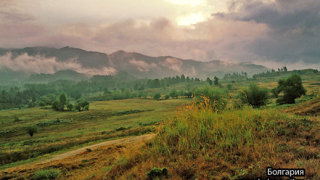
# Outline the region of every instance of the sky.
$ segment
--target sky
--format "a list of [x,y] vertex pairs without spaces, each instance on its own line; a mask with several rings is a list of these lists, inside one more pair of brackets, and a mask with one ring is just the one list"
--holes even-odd
[[130,52],[136,52],[152,56],[162,56],[169,55],[180,58],[202,61],[221,60],[231,62],[251,62],[264,65],[270,68],[276,68],[286,66],[290,69],[313,68],[320,68],[320,0],[314,0],[168,0],[71,0],[0,0],[0,48],[18,48],[38,46],[43,46],[60,48],[66,46],[81,48],[86,50],[103,52],[109,54],[119,50],[124,50]]

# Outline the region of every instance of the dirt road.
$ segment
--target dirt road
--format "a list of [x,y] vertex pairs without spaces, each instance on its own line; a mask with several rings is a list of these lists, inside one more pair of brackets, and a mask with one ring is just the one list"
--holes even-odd
[[125,138],[108,141],[88,146],[74,150],[70,151],[60,154],[56,155],[51,158],[41,162],[38,164],[42,164],[57,160],[59,160],[73,156],[85,151],[88,149],[92,149],[92,150],[99,147],[108,145],[127,144],[145,140],[148,140],[154,137],[156,135],[154,134],[148,134],[139,136],[131,137],[127,137]]

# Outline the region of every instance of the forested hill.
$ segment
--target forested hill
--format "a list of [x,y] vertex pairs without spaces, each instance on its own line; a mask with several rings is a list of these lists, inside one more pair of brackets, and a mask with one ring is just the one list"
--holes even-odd
[[153,57],[133,52],[118,51],[108,55],[104,53],[87,51],[81,49],[68,47],[57,49],[58,48],[38,47],[29,47],[21,49],[0,49],[0,72],[4,69],[12,70],[14,72],[22,72],[29,74],[53,74],[58,71],[69,69],[88,76],[97,75],[115,75],[120,71],[124,71],[133,76],[139,78],[162,78],[170,76],[174,76],[183,74],[190,77],[198,77],[204,79],[207,77],[219,76],[220,77],[227,73],[240,72],[247,72],[249,76],[268,70],[266,67],[249,63],[242,63],[238,64],[234,63],[229,63],[218,60],[213,60],[209,62],[203,62],[192,60],[185,60],[178,58],[169,56]]

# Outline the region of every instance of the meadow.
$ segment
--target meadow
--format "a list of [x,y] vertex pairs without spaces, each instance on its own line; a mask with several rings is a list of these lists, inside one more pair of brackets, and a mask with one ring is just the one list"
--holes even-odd
[[[306,172],[304,179],[320,179],[319,150],[320,137],[317,133],[320,129],[318,114],[320,107],[319,87],[320,73],[312,73],[302,75],[303,85],[307,90],[307,94],[297,99],[295,104],[278,105],[275,98],[271,96],[266,106],[256,108],[246,105],[239,107],[233,107],[238,93],[252,83],[271,89],[277,87],[279,78],[288,77],[289,73],[278,77],[259,77],[255,79],[246,79],[234,81],[228,80],[221,80],[221,88],[225,88],[229,84],[233,85],[227,91],[229,99],[225,109],[220,111],[215,107],[218,103],[211,102],[208,98],[202,97],[201,101],[194,99],[174,99],[164,100],[163,96],[173,88],[178,90],[186,88],[186,84],[181,83],[169,88],[150,89],[153,93],[161,92],[162,100],[158,101],[151,99],[134,99],[103,101],[94,102],[90,104],[90,110],[80,112],[72,111],[59,112],[44,108],[33,108],[1,111],[0,117],[1,121],[1,168],[3,179],[36,179],[36,173],[47,173],[38,171],[59,170],[57,179],[206,179],[243,179],[266,178],[266,167],[281,168],[304,168]],[[155,133],[155,137],[150,141],[123,145],[110,145],[81,153],[76,156],[43,164],[36,164],[56,153],[59,153],[99,142],[127,136],[137,136],[146,133]],[[40,131],[31,138],[23,128],[30,124],[37,124]],[[205,82],[200,82],[197,86],[207,86]],[[24,164],[29,166],[20,166]]]
[[[163,119],[179,106],[189,101],[186,99],[175,99],[163,101],[156,101],[149,99],[126,99],[128,100],[104,101],[91,103],[89,111],[55,111],[50,108],[30,108],[19,110],[12,110],[2,111],[0,115],[1,123],[0,133],[1,133],[0,143],[1,149],[0,156],[2,168],[13,166],[9,164],[20,160],[25,160],[47,154],[71,148],[82,144],[93,143],[99,141],[123,136],[144,134],[151,131],[151,125],[160,121]],[[32,124],[39,127],[38,131],[32,138],[26,131],[25,127]]]

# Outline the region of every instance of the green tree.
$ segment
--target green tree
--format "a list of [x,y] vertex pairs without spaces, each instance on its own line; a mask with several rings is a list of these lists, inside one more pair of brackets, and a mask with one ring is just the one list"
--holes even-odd
[[241,102],[247,103],[253,106],[254,107],[258,107],[264,105],[266,105],[267,101],[269,97],[269,89],[267,88],[261,88],[255,84],[250,84],[248,89],[244,89],[243,92],[239,92],[239,98],[243,101]]
[[166,100],[170,98],[170,95],[166,94],[168,95],[165,95],[165,98]]
[[160,93],[156,93],[155,95],[154,93],[153,99],[158,100],[160,99],[161,95]]
[[178,98],[178,93],[176,89],[172,89],[170,92],[170,96],[173,98]]
[[38,105],[42,107],[46,105],[47,104],[43,101],[39,101],[38,104]]
[[61,93],[59,97],[60,102],[58,103],[60,103],[59,106],[59,110],[63,110],[66,104],[67,99],[65,93]]
[[219,78],[215,76],[214,79],[214,85],[217,86],[219,85]]
[[59,104],[60,104],[58,100],[55,100],[52,104],[52,108],[55,110],[59,110]]
[[89,110],[89,102],[85,100],[81,99],[77,100],[77,103],[75,107],[78,111],[85,110]]
[[72,111],[74,107],[73,104],[69,103],[68,105],[67,103],[67,109],[70,111]]
[[306,91],[302,84],[302,80],[300,76],[297,74],[293,74],[286,79],[281,79],[278,81],[278,85],[277,90],[278,88],[279,92],[283,92],[283,96],[278,98],[277,101],[278,104],[291,104],[295,103],[295,99],[301,97],[301,96],[306,94]]
[[212,85],[212,81],[208,76],[206,80],[210,85]]
[[33,136],[37,131],[38,133],[38,129],[36,125],[30,125],[26,127],[26,130],[28,134],[32,137],[33,137]]
[[[203,102],[208,103],[212,106],[214,110],[219,111],[224,110],[226,107],[228,103],[228,99],[227,94],[223,89],[216,87],[211,87],[205,86],[204,88],[198,89],[195,92],[195,97],[196,97],[198,102]],[[206,99],[210,100],[207,102],[205,102]]]

